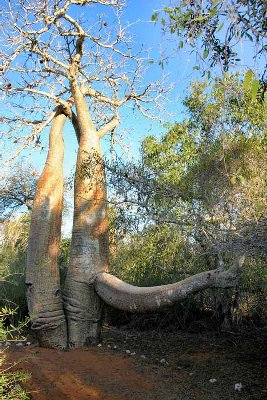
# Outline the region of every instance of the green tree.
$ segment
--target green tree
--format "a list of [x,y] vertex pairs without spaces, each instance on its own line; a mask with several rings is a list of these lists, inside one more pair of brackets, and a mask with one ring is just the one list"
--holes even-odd
[[1,223],[1,234],[0,257],[0,280],[1,292],[0,303],[1,307],[7,306],[12,310],[18,309],[17,310],[16,318],[20,319],[20,318],[25,312],[27,305],[25,293],[25,275],[27,251],[30,220],[30,214],[24,214],[15,220],[6,220]]
[[[263,0],[240,0],[236,1],[230,0],[223,1],[217,0],[209,0],[205,1],[197,0],[186,1],[182,0],[180,1],[174,1],[164,9],[164,13],[161,17],[158,12],[153,14],[152,20],[156,21],[160,19],[164,29],[168,31],[173,35],[177,35],[180,41],[179,47],[182,48],[188,44],[197,53],[197,62],[196,69],[203,67],[208,74],[209,67],[219,64],[223,71],[228,71],[229,68],[240,63],[238,44],[242,42],[246,43],[250,41],[250,47],[253,46],[252,57],[257,58],[262,57],[266,57],[266,39],[267,33],[266,2]],[[266,66],[262,73],[263,84],[266,85]]]
[[[266,253],[267,247],[266,234],[266,176],[267,170],[266,157],[266,102],[262,103],[260,99],[251,99],[250,86],[244,87],[244,78],[237,75],[225,75],[223,79],[217,79],[212,86],[209,82],[194,82],[184,102],[187,117],[182,123],[177,123],[160,138],[156,136],[149,136],[142,142],[141,163],[126,165],[119,164],[117,170],[117,181],[113,175],[112,183],[118,186],[118,197],[122,204],[119,222],[128,228],[129,224],[135,233],[130,232],[120,242],[112,259],[113,272],[123,279],[139,285],[164,284],[169,281],[173,282],[209,268],[222,268],[226,265],[231,264],[234,254],[247,254],[246,267],[242,280],[240,304],[260,316],[263,322],[266,315],[264,311],[267,286]],[[226,311],[229,307],[230,298],[223,292],[217,300],[227,302],[221,306]],[[207,305],[210,301],[209,294],[203,294],[202,299]],[[246,296],[241,296],[244,289],[250,299],[250,305],[246,305]],[[216,314],[215,303],[213,309]]]
[[193,241],[202,246],[202,252],[221,258],[222,254],[228,255],[237,252],[261,256],[266,252],[266,242],[264,231],[266,216],[266,162],[265,158],[267,129],[266,124],[267,111],[265,102],[261,102],[257,98],[251,99],[249,87],[244,90],[244,80],[237,76],[226,75],[223,79],[215,81],[213,85],[206,82],[197,82],[192,85],[190,93],[183,101],[187,111],[187,118],[181,123],[177,123],[160,138],[149,136],[143,141],[140,165],[121,166],[118,170],[118,181],[113,180],[114,184],[118,183],[120,196],[126,201],[122,210],[125,222],[131,220],[133,212],[141,221],[141,229],[146,224],[171,224]]
[[[46,2],[5,1],[0,4],[2,30],[1,51],[3,55],[0,69],[3,83],[2,92],[6,102],[11,102],[14,111],[23,108],[23,113],[17,117],[8,111],[2,118],[5,123],[3,133],[7,137],[23,142],[22,148],[30,143],[40,144],[40,134],[45,126],[51,123],[49,138],[49,149],[45,165],[38,181],[32,212],[29,240],[26,275],[27,296],[32,325],[38,336],[41,345],[56,348],[81,347],[99,338],[101,328],[103,301],[123,309],[144,311],[158,308],[179,300],[191,293],[211,287],[234,285],[243,263],[243,256],[239,257],[228,270],[216,270],[206,271],[169,286],[150,288],[135,288],[107,273],[109,265],[106,174],[102,154],[102,138],[110,132],[112,137],[119,122],[119,108],[130,103],[147,116],[166,90],[155,83],[146,84],[142,80],[143,67],[150,62],[131,45],[120,20],[122,2],[115,0],[66,0]],[[60,287],[58,260],[63,197],[63,172],[64,144],[62,135],[66,119],[71,119],[77,138],[78,144],[74,189],[74,214],[69,264],[63,294]],[[77,16],[88,6],[96,6],[95,23],[91,24],[91,20],[82,20]],[[107,22],[98,11],[102,7],[112,7],[112,16]],[[114,24],[114,14],[118,20]]]

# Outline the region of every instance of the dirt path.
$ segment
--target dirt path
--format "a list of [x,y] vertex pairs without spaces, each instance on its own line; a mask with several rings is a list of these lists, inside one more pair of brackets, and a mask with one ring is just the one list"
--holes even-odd
[[[177,334],[160,334],[156,332],[145,333],[135,332],[124,332],[114,329],[105,332],[101,347],[94,346],[84,350],[74,350],[62,352],[32,346],[24,347],[11,346],[7,352],[6,365],[22,360],[15,368],[30,372],[32,377],[24,386],[30,393],[32,400],[105,400],[151,399],[158,400],[226,400],[237,399],[262,400],[267,398],[266,376],[264,376],[266,363],[265,345],[263,340],[246,341],[235,338]],[[235,390],[234,385],[241,382],[243,387],[240,393]]]

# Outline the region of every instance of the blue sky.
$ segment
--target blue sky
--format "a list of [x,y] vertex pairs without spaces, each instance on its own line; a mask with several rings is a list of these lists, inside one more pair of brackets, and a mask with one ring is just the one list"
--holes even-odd
[[[161,73],[169,75],[168,80],[174,87],[167,97],[167,100],[164,105],[169,113],[160,115],[167,122],[171,122],[182,120],[182,100],[191,81],[200,77],[198,71],[192,70],[195,63],[195,56],[186,49],[177,51],[176,44],[173,36],[172,39],[163,36],[161,26],[162,25],[151,22],[151,16],[155,10],[161,10],[164,6],[168,6],[170,0],[127,0],[122,17],[123,23],[137,23],[132,25],[130,30],[136,47],[150,48],[150,57],[155,61],[145,79],[147,83],[158,78]],[[140,143],[143,137],[148,134],[160,135],[165,129],[158,122],[147,119],[139,113],[133,114],[129,107],[125,107],[121,113],[121,123],[118,129],[118,134],[124,133],[123,141],[131,156],[137,156]],[[77,147],[76,140],[69,123],[65,128],[66,157],[65,158],[65,172],[67,176],[73,168]],[[45,160],[46,154],[46,148],[45,151],[32,150],[30,160],[40,169]],[[239,48],[242,60],[246,63],[247,59],[251,59],[251,53],[246,44],[241,44]],[[93,21],[93,17],[96,13],[92,12],[92,8],[83,7],[83,18]],[[112,12],[109,7],[104,7],[98,6],[94,8],[101,13],[107,13],[107,19],[112,21]],[[169,56],[168,62],[162,71],[158,64],[163,54]],[[109,150],[108,137],[103,147],[106,154]],[[43,142],[47,144],[48,130],[45,130],[43,137]],[[81,7],[75,8],[80,14]]]
[[[147,83],[160,78],[160,75],[168,75],[167,82],[173,86],[173,90],[168,94],[167,99],[164,105],[167,111],[161,115],[163,121],[173,122],[182,118],[181,115],[182,111],[181,102],[190,80],[197,77],[197,71],[192,72],[192,68],[194,64],[194,57],[186,53],[180,54],[174,53],[175,44],[163,37],[160,24],[156,24],[150,21],[154,10],[162,8],[166,4],[166,0],[151,1],[129,0],[126,5],[122,17],[122,22],[126,24],[136,22],[130,29],[133,39],[135,47],[150,48],[149,57],[155,61],[145,79]],[[137,156],[142,138],[148,134],[154,134],[159,135],[165,130],[159,122],[148,119],[142,116],[139,112],[133,113],[130,107],[126,106],[121,112],[121,123],[118,129],[118,135],[123,135],[123,141],[125,146],[123,151],[127,148],[130,156]],[[65,141],[66,145],[65,170],[66,176],[73,170],[77,148],[76,140],[73,133],[71,125],[68,123],[65,128]],[[45,160],[46,154],[46,148],[45,151],[32,150],[31,160],[39,169]],[[158,63],[161,58],[163,53],[171,56],[163,71]],[[84,18],[91,20],[91,12],[90,8],[84,8]],[[109,137],[103,142],[104,153],[109,152]],[[103,8],[99,7],[99,12],[105,12],[109,11],[107,7]],[[112,19],[112,15],[108,14],[107,18]],[[44,133],[48,138],[48,130]]]
[[[173,85],[173,90],[168,94],[166,103],[164,105],[168,112],[161,115],[162,119],[166,122],[180,121],[183,117],[182,100],[190,83],[195,79],[199,79],[200,75],[198,71],[192,70],[195,63],[195,56],[186,49],[178,51],[174,38],[170,38],[163,36],[161,26],[150,21],[154,10],[159,10],[163,7],[169,4],[169,0],[127,0],[122,17],[122,23],[137,23],[132,25],[130,30],[136,47],[150,48],[150,58],[155,61],[150,70],[145,77],[146,83],[158,79],[161,74],[168,74],[168,82]],[[159,122],[147,119],[138,112],[133,113],[130,107],[125,107],[121,113],[121,124],[117,131],[118,135],[123,134],[124,149],[117,149],[122,154],[128,151],[129,157],[138,157],[138,152],[142,139],[148,134],[153,134],[159,136],[166,130]],[[76,139],[70,123],[66,123],[64,134],[66,147],[64,167],[66,177],[74,170],[77,148]],[[34,164],[39,172],[40,172],[45,161],[47,147],[42,151],[33,149],[29,151],[32,154],[24,159]],[[241,57],[244,62],[251,57],[250,49],[241,43],[240,50]],[[169,59],[163,70],[159,67],[158,62],[164,55],[168,55]],[[92,19],[92,9],[84,7],[84,14],[83,18]],[[104,141],[103,145],[104,153],[108,155],[109,149],[109,138],[107,137]],[[107,19],[112,20],[112,15],[107,7],[99,7],[99,12],[108,12]],[[48,128],[44,133],[43,143],[47,143],[48,135]]]

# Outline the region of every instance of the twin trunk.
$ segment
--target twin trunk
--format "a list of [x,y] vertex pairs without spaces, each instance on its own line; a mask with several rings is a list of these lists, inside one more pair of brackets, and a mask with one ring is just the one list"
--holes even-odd
[[74,214],[70,256],[63,297],[64,309],[61,294],[57,261],[60,239],[63,192],[63,158],[64,148],[62,136],[62,130],[66,117],[64,113],[58,111],[54,118],[50,133],[49,152],[45,166],[37,186],[32,215],[29,242],[26,280],[29,311],[32,323],[32,329],[37,332],[38,339],[41,346],[64,348],[68,345],[72,347],[82,347],[86,344],[97,341],[100,335],[102,315],[102,303],[94,288],[93,283],[96,273],[106,271],[108,267],[108,244],[106,206],[106,188],[104,167],[100,147],[99,137],[90,118],[85,100],[80,92],[75,97],[79,124],[78,133],[79,148],[76,162],[75,185]]
[[76,126],[79,147],[76,164],[74,214],[69,266],[66,279],[63,300],[61,295],[57,260],[60,238],[63,191],[63,154],[64,150],[62,131],[67,116],[60,110],[55,115],[50,133],[49,153],[43,172],[39,180],[33,207],[29,243],[26,279],[29,311],[32,322],[32,329],[37,332],[40,345],[45,347],[64,348],[68,345],[72,347],[80,347],[97,341],[100,334],[103,304],[101,299],[117,308],[129,311],[140,312],[158,309],[183,299],[192,293],[211,287],[231,287],[236,285],[236,278],[244,261],[243,257],[238,258],[235,264],[227,271],[214,270],[201,273],[174,284],[150,288],[140,288],[129,285],[106,273],[108,269],[108,241],[106,207],[106,181],[100,146],[99,136],[91,120],[85,99],[78,87],[73,84],[73,96],[79,122]]

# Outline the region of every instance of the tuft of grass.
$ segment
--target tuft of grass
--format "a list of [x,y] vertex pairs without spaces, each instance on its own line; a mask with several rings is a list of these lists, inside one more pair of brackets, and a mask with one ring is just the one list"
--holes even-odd
[[[25,390],[21,387],[20,383],[25,381],[29,379],[29,374],[22,371],[10,371],[11,367],[5,369],[0,371],[0,400],[29,400],[30,398]],[[25,323],[21,323],[17,326],[11,325],[8,327],[6,327],[4,322],[6,317],[11,316],[15,314],[16,310],[12,310],[7,307],[2,307],[0,310],[0,341],[4,341],[17,339],[21,334],[21,330],[25,325]],[[0,357],[0,367],[2,366],[6,357],[4,350],[1,350]]]
[[[0,396],[1,400],[29,400],[30,398],[26,391],[21,387],[20,382],[24,382],[29,379],[29,374],[22,372],[18,371],[14,372],[5,372],[1,373],[0,380]],[[0,358],[0,362],[1,364],[1,360]]]

